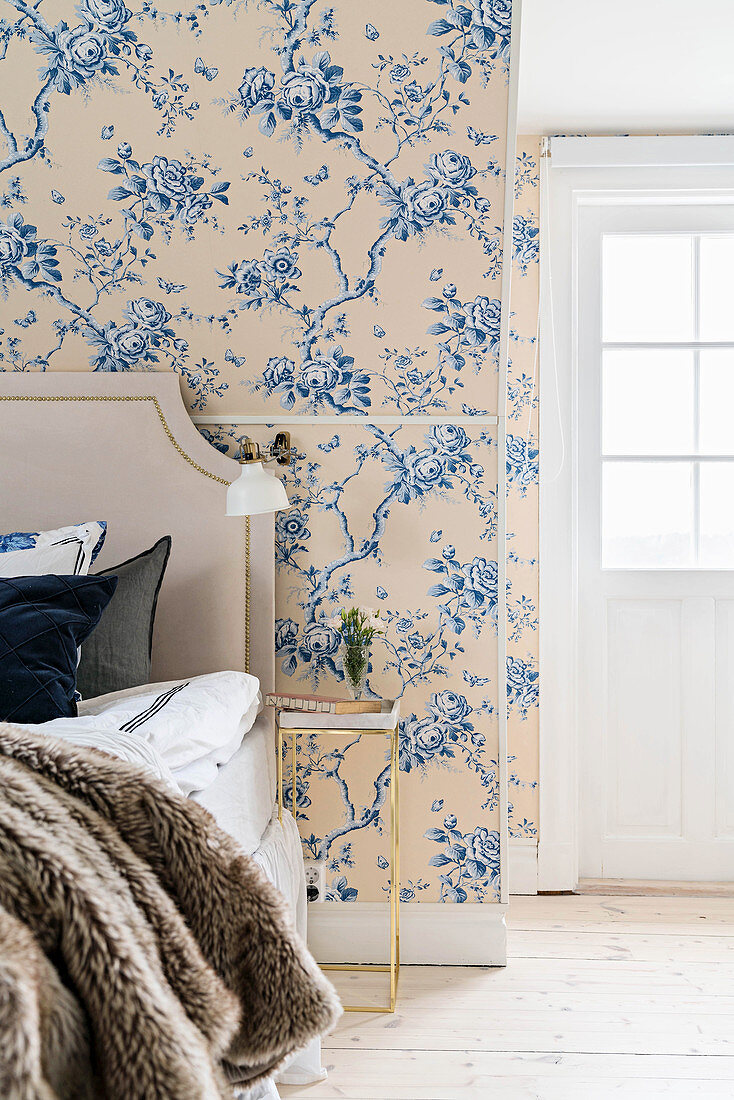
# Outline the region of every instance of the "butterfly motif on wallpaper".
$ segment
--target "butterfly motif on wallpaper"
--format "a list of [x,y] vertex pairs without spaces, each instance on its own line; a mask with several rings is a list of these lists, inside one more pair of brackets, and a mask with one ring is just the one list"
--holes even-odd
[[50,193],[53,202],[57,204],[62,204],[66,201],[65,196],[53,188]]
[[165,291],[166,294],[175,293],[179,293],[186,289],[186,284],[175,284],[159,276],[157,278],[157,282],[160,288]]
[[340,446],[341,442],[339,435],[335,434],[328,442],[317,444],[318,449],[325,453],[328,453]]
[[386,334],[385,330],[380,325],[376,324],[373,327],[373,334],[379,338],[383,338]]
[[474,128],[473,126],[467,126],[467,136],[478,146],[484,144],[490,144],[497,140],[498,135],[487,134]]
[[439,280],[443,274],[443,268],[436,269],[432,269],[429,276],[430,281],[434,282]]
[[376,586],[376,595],[379,599],[383,600],[388,597],[388,592],[381,586]]
[[219,70],[215,67],[207,67],[201,57],[197,57],[194,64],[194,72],[197,74],[204,75],[208,82],[213,81],[218,74]]
[[365,29],[365,36],[368,40],[372,41],[376,41],[380,35],[378,30],[371,24],[367,22]]
[[471,687],[484,686],[490,683],[490,678],[486,678],[475,675],[465,670],[464,669],[463,676],[464,681]]
[[113,123],[102,127],[100,136],[102,140],[110,140],[115,132]]
[[19,318],[14,320],[14,324],[22,328],[26,329],[37,321],[37,316],[34,310],[30,309],[25,318]]
[[248,158],[252,157],[254,151],[252,146],[248,146],[243,152],[243,157]]
[[329,173],[327,165],[322,165],[316,174],[312,175],[306,175],[303,177],[305,182],[307,182],[313,186],[317,186],[329,178]]
[[231,349],[228,348],[225,353],[225,361],[233,363],[235,367],[239,368],[245,364],[246,360],[246,356],[235,356]]

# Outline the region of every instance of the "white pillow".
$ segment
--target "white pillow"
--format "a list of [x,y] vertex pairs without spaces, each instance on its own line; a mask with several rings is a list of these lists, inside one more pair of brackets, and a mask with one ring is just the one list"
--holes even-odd
[[96,728],[113,729],[137,736],[149,743],[163,759],[183,793],[204,789],[216,776],[218,767],[231,759],[254,722],[261,708],[262,702],[257,678],[241,672],[225,671],[182,680],[143,686],[81,701],[78,708],[80,718],[94,715]]
[[13,532],[0,536],[0,577],[36,576],[49,574],[62,575],[86,575],[102,547],[106,534],[106,522],[99,521],[80,524],[49,531],[35,532]]
[[235,732],[228,743],[222,745],[208,754],[185,766],[171,769],[176,784],[183,794],[188,796],[195,792],[206,792],[220,773],[220,767],[229,763],[241,747],[247,735],[252,728],[262,708],[262,698],[259,694],[241,720]]

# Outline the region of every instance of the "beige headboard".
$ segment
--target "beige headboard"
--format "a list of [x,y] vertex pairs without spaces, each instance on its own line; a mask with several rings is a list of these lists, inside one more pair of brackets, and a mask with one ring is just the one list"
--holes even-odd
[[[249,670],[260,678],[264,692],[274,687],[274,556],[272,515],[251,518],[248,555],[247,520],[225,516],[225,486],[239,474],[238,464],[209,445],[193,426],[182,400],[177,376],[169,372],[119,374],[46,372],[0,374],[0,532],[47,529],[90,520],[107,520],[108,538],[94,568],[107,568],[141,552],[164,534],[172,535],[172,551],[158,602],[153,651],[153,681],[158,681],[226,669]],[[249,557],[249,607],[247,575]]]

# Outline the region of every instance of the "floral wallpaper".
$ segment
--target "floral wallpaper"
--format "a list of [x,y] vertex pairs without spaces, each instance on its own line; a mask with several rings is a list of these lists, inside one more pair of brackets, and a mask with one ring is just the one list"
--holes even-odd
[[[215,447],[233,450],[243,432],[227,416],[302,414],[293,434],[294,463],[286,474],[293,508],[277,522],[279,688],[340,692],[343,675],[335,633],[328,620],[339,606],[356,601],[379,608],[387,632],[374,648],[369,682],[372,693],[401,696],[403,899],[483,903],[498,894],[496,637],[497,571],[496,429],[485,420],[495,411],[501,311],[504,176],[511,0],[374,0],[369,6],[297,0],[206,0],[176,11],[144,0],[0,0],[0,366],[6,370],[175,370],[183,379],[191,411],[221,419],[203,432]],[[537,141],[518,150],[515,184],[509,447],[509,678],[512,832],[528,838],[537,833],[537,401],[534,382],[538,259]],[[330,896],[347,901],[380,899],[389,885],[384,813],[390,782],[382,746],[306,739],[299,746],[296,808],[306,851],[327,859]],[[364,413],[404,417],[395,424],[354,423]],[[324,413],[344,420],[319,426]]]

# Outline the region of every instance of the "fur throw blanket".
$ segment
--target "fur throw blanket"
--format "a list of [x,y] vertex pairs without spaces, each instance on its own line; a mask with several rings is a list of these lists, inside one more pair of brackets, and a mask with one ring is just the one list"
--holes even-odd
[[202,807],[178,795],[140,769],[104,754],[0,723],[0,1098],[7,1100],[230,1100],[234,1084],[252,1084],[271,1073],[287,1056],[333,1025],[340,1010],[336,996],[293,928],[282,899],[262,873]]

